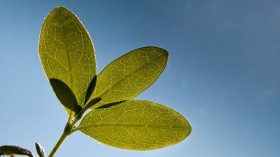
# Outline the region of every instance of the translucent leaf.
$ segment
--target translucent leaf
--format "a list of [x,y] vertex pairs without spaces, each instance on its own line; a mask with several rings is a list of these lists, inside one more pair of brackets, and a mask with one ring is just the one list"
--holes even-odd
[[107,108],[95,109],[86,115],[82,121],[78,129],[85,134],[102,143],[119,148],[133,150],[148,150],[157,149],[175,144],[186,138],[191,132],[191,127],[188,121],[181,115],[175,111],[169,108],[152,102],[140,100],[129,100]]
[[97,82],[95,90],[91,98],[99,97],[103,100],[98,104],[93,107],[99,107],[102,105],[114,102],[119,102],[124,100],[128,100],[137,96],[143,91],[154,83],[160,75],[164,69],[167,63],[168,56],[168,52],[166,50],[156,47],[150,46],[136,49],[122,56],[114,61],[104,68],[104,69],[97,77]]
[[87,89],[94,76],[96,75],[96,64],[94,50],[90,37],[86,30],[76,15],[70,11],[65,8],[61,7],[57,7],[47,16],[43,24],[40,36],[39,45],[39,55],[44,69],[48,79],[55,79],[60,80],[66,84],[71,90],[75,96],[79,105],[82,106],[84,105]]

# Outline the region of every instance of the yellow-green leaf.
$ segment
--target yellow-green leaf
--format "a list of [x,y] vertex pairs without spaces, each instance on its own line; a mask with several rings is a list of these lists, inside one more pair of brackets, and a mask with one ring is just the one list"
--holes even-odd
[[133,50],[117,59],[104,68],[104,69],[97,77],[97,82],[95,90],[92,95],[90,99],[99,97],[103,100],[98,104],[94,105],[94,107],[99,107],[102,105],[114,102],[120,102],[118,101],[128,100],[137,96],[143,91],[154,83],[160,75],[166,66],[168,58],[168,52],[161,48],[151,46],[149,47],[145,47]]
[[49,80],[54,78],[63,82],[69,87],[75,96],[77,100],[78,105],[84,106],[84,103],[88,87],[91,81],[96,74],[96,64],[94,50],[90,37],[88,33],[76,15],[67,9],[62,7],[57,7],[47,16],[43,24],[40,36],[39,47],[39,55],[44,69],[47,76]]
[[167,107],[152,102],[141,100],[129,100],[122,103],[106,108],[95,109],[86,115],[77,129],[78,129],[85,134],[102,143],[119,148],[133,150],[148,150],[157,149],[175,144],[186,138],[191,132],[191,127],[188,121],[181,115],[177,112]]

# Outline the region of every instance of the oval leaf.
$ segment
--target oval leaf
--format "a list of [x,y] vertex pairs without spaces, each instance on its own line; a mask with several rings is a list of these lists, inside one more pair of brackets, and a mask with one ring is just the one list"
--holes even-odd
[[86,94],[87,89],[92,79],[96,73],[96,64],[94,50],[90,37],[86,30],[76,15],[70,11],[65,8],[61,7],[57,7],[47,16],[43,24],[40,36],[39,45],[39,55],[44,69],[48,79],[54,78],[63,81],[72,91],[76,97],[78,104],[82,106],[84,105]]
[[168,57],[168,52],[162,48],[154,47],[153,46],[136,49],[122,56],[114,61],[104,68],[104,70],[98,75],[96,87],[91,99],[99,97],[103,100],[98,104],[93,107],[99,107],[102,105],[114,102],[120,102],[118,101],[128,100],[137,96],[143,91],[154,83],[163,71],[166,66]]
[[187,137],[191,132],[191,127],[188,121],[181,115],[175,111],[169,108],[152,102],[140,100],[129,100],[127,101],[108,108],[96,109],[87,114],[82,121],[78,129],[85,134],[102,143],[119,148],[133,150],[148,150],[157,149],[178,143]]
[[50,83],[57,97],[65,108],[65,109],[70,116],[72,112],[73,113],[76,115],[80,110],[81,112],[82,108],[82,107],[78,105],[75,97],[70,88],[63,82],[57,79],[52,78],[51,80],[50,78]]

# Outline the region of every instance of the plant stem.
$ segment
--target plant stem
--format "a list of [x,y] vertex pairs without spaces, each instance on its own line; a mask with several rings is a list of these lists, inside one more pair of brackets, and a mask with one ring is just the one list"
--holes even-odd
[[72,117],[69,117],[68,121],[61,136],[52,150],[49,156],[49,157],[53,157],[56,152],[65,139],[71,134],[76,131],[78,131],[73,129],[75,125],[78,121],[79,120],[80,120],[84,113],[87,109],[88,108],[83,108],[79,113],[79,115],[78,113],[72,121]]
[[102,99],[100,98],[96,98],[91,101],[91,102],[86,105],[85,106],[73,119],[73,116],[69,116],[68,122],[67,123],[61,136],[55,145],[50,154],[49,157],[53,157],[56,152],[65,139],[71,134],[76,131],[78,130],[75,128],[75,124],[83,117],[83,115],[85,112],[87,110],[92,106],[97,103]]
[[73,124],[72,126],[69,122],[70,121],[68,121],[63,132],[61,136],[52,150],[49,156],[49,157],[53,157],[56,152],[65,139],[69,136],[72,132],[71,132]]

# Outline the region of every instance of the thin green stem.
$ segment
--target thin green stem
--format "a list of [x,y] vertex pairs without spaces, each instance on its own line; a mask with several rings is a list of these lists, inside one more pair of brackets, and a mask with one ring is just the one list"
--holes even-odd
[[64,130],[61,136],[52,150],[49,156],[49,157],[53,157],[56,152],[65,139],[71,134],[71,129],[69,132],[69,126],[70,128],[69,123],[70,125],[69,121],[66,125]]
[[92,102],[85,105],[85,107],[73,118],[72,114],[71,117],[70,115],[68,121],[61,136],[55,145],[50,154],[49,157],[53,157],[56,152],[65,139],[74,132],[78,130],[78,129],[75,128],[75,124],[83,117],[83,115],[85,112],[87,110],[92,106],[97,103],[101,100],[100,98],[96,98],[91,101]]

